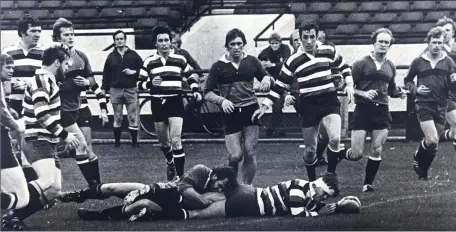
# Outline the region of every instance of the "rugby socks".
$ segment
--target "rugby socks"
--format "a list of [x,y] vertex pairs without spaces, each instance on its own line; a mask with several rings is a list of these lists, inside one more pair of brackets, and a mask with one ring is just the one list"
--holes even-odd
[[101,179],[100,175],[99,164],[98,158],[96,155],[95,157],[91,159],[90,158],[88,164],[89,162],[90,169],[92,173],[91,178],[92,185],[97,185],[101,183]]
[[33,168],[32,166],[25,166],[27,167],[23,167],[22,169],[28,183],[29,182],[33,181],[37,179],[38,179],[38,175],[37,174]]
[[184,149],[182,148],[178,150],[173,150],[172,153],[173,153],[173,157],[175,164],[176,168],[176,172],[177,176],[182,177],[183,173],[184,175],[185,156]]
[[167,164],[170,165],[174,163],[173,154],[172,148],[170,147],[161,147],[161,151],[163,152],[165,157],[167,161]]
[[122,127],[113,127],[114,136],[115,140],[115,145],[116,147],[120,146],[120,142],[122,131]]
[[[28,185],[29,197],[29,201],[28,205],[23,208],[15,210],[14,211],[14,216],[15,216],[22,220],[26,218],[43,209],[45,204],[47,204],[46,200],[47,201],[41,188],[36,182],[29,182]],[[43,198],[44,204],[40,199]]]
[[326,140],[323,136],[319,134],[318,137],[317,145],[316,150],[316,155],[318,160],[323,159],[323,154],[325,150],[328,145],[328,140]]
[[98,166],[98,161],[97,159],[95,164],[91,164],[89,161],[89,160],[85,154],[83,155],[78,155],[76,158],[76,162],[87,183],[89,187],[95,184],[98,184],[99,182],[97,183],[94,177],[94,174],[92,170],[93,166],[96,165]]
[[189,214],[188,210],[182,208],[177,205],[175,206],[170,206],[160,212],[157,212],[156,215],[157,219],[163,219],[180,220],[184,220],[188,219],[189,215]]
[[136,127],[130,126],[129,129],[130,135],[131,133],[132,144],[133,146],[137,146],[138,144],[137,140],[138,138],[138,127]]
[[232,166],[235,172],[237,176],[238,173],[239,163],[235,161],[229,161],[229,165],[231,168]]
[[316,165],[318,160],[315,156],[315,158],[310,164],[304,161],[306,168],[309,182],[310,181],[315,181],[316,179]]
[[365,174],[364,185],[368,184],[372,185],[379,168],[379,166],[381,162],[381,157],[376,158],[371,156],[369,156],[366,167],[365,172]]
[[106,197],[103,193],[101,189],[103,184],[98,184],[92,186],[87,189],[81,190],[79,194],[80,194],[80,197],[86,200],[89,199],[100,199],[98,200],[106,199]]
[[17,195],[14,193],[7,193],[1,192],[1,209],[13,209],[15,208],[18,201]]
[[427,176],[427,173],[436,155],[436,151],[437,150],[428,148],[425,143],[425,139],[421,141],[418,150],[415,154],[414,159],[414,168],[416,173],[421,176],[419,177],[423,177]]

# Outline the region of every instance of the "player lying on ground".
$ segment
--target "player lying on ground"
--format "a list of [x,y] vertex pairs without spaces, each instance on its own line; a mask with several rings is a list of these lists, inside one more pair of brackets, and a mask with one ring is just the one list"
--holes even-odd
[[[224,199],[223,194],[215,194],[203,195],[201,194],[215,190],[212,187],[213,180],[224,168],[217,168],[211,169],[203,165],[196,165],[183,175],[184,176],[175,182],[157,183],[150,185],[139,183],[108,183],[95,186],[76,192],[70,192],[63,195],[59,198],[63,202],[76,202],[81,203],[89,199],[105,199],[114,196],[123,198],[131,192],[130,196],[147,195],[146,193],[150,193],[149,199],[154,203],[145,203],[145,205],[151,205],[161,207],[162,209],[164,205],[172,205],[167,208],[181,204],[185,204],[185,209],[200,209],[205,208],[215,201]],[[101,211],[103,212],[89,213],[83,213],[88,210],[81,209],[79,213],[82,218],[88,220],[115,219],[128,218],[135,212],[139,212],[143,208],[138,208],[134,205],[128,208],[125,215],[121,218],[123,205],[115,207]]]
[[283,216],[288,215],[308,217],[338,213],[359,213],[361,204],[357,197],[348,196],[335,203],[325,204],[324,200],[330,197],[338,195],[339,189],[336,175],[332,174],[327,174],[311,182],[300,179],[289,180],[270,187],[258,188],[242,184],[238,184],[235,176],[229,170],[216,177],[218,178],[213,185],[223,190],[226,200],[215,202],[205,209],[189,211],[189,218],[225,217],[252,216]]

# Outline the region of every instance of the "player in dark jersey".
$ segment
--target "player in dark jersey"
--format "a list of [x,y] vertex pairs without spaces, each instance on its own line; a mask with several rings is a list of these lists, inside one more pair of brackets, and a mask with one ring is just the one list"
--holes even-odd
[[[61,202],[76,202],[81,203],[89,199],[97,199],[102,200],[112,196],[123,198],[125,197],[125,201],[124,205],[104,210],[100,212],[84,209],[79,209],[79,215],[86,220],[91,220],[114,219],[121,213],[120,209],[124,207],[129,206],[126,214],[124,213],[122,218],[128,218],[136,214],[133,218],[138,217],[138,214],[144,214],[143,209],[155,203],[159,205],[162,209],[169,208],[201,209],[206,207],[216,201],[225,199],[223,195],[215,193],[207,193],[215,190],[212,186],[214,179],[225,169],[222,167],[218,167],[211,169],[203,165],[196,165],[184,174],[181,178],[174,182],[156,183],[150,185],[138,183],[111,183],[101,184],[80,191],[68,193],[60,197]],[[147,199],[153,202],[141,201],[143,199]],[[155,207],[151,211],[157,211]],[[134,211],[129,209],[134,207]],[[183,210],[177,210],[178,213]]]
[[[443,132],[446,120],[447,103],[449,96],[449,90],[454,91],[456,87],[454,83],[456,76],[455,72],[456,68],[455,62],[443,51],[443,46],[445,38],[445,30],[441,27],[435,27],[428,32],[427,36],[428,48],[421,56],[414,59],[404,80],[405,85],[411,93],[416,96],[416,109],[417,115],[420,125],[425,137],[414,156],[414,162],[413,166],[420,179],[428,180],[428,171],[437,152],[439,139]],[[417,76],[417,83],[413,82]]]
[[397,86],[395,81],[396,73],[396,67],[386,56],[387,52],[394,41],[393,35],[391,31],[385,28],[379,28],[371,35],[371,41],[374,47],[374,51],[358,60],[353,64],[352,71],[355,88],[355,99],[356,107],[350,121],[351,137],[351,144],[352,158],[356,160],[363,158],[365,140],[367,133],[371,133],[372,141],[371,150],[366,167],[366,173],[362,191],[369,192],[374,190],[372,185],[375,177],[380,165],[382,149],[383,145],[386,141],[388,132],[391,127],[392,118],[389,109],[389,96],[404,99],[407,93]]
[[[337,196],[339,191],[337,177],[332,174],[328,174],[312,182],[300,179],[296,179],[283,182],[273,186],[262,188],[255,188],[251,186],[242,184],[238,184],[233,171],[225,170],[225,172],[220,174],[214,183],[214,187],[217,187],[223,190],[226,200],[215,202],[206,209],[189,211],[189,218],[225,217],[254,216],[282,216],[289,215],[305,217],[310,217],[327,214],[339,213],[351,213],[357,211],[351,211],[339,206],[341,202],[329,204],[322,202],[326,199],[333,196]],[[358,212],[360,205],[359,198],[351,197],[358,200]]]
[[59,83],[61,102],[61,123],[65,130],[76,135],[80,143],[76,150],[76,162],[89,186],[99,184],[100,180],[98,157],[90,150],[83,133],[77,123],[79,116],[79,109],[81,105],[81,92],[86,90],[91,86],[96,85],[93,75],[90,63],[86,54],[80,50],[75,48],[75,40],[73,24],[68,20],[64,18],[59,18],[53,25],[53,39],[57,46],[61,46],[66,49],[70,55],[69,66],[63,77],[57,77],[61,82]]
[[[446,36],[445,41],[443,47],[445,52],[447,52],[448,56],[456,62],[456,47],[455,38],[456,28],[456,24],[453,19],[446,17],[437,20],[436,26],[442,27],[446,32]],[[456,150],[456,91],[450,91],[449,94],[448,105],[446,119],[451,129],[446,130],[443,136],[445,140],[452,141]]]

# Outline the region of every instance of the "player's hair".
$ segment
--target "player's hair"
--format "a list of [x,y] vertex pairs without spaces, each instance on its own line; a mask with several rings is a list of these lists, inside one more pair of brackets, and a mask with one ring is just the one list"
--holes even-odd
[[73,28],[73,26],[72,22],[64,18],[58,18],[53,25],[53,31],[52,38],[54,42],[56,42],[60,41],[61,37],[61,33],[60,29],[63,28]]
[[172,38],[170,39],[175,39],[177,43],[178,48],[180,48],[182,44],[182,41],[180,36],[179,33],[173,31],[171,34]]
[[[294,43],[293,42],[293,35],[298,34],[298,38],[299,40],[299,32],[300,31],[296,30],[294,31],[290,34],[290,38],[289,41],[290,39],[290,44]],[[296,33],[297,31],[298,33]]]
[[427,38],[426,36],[425,42],[429,43],[431,40],[431,38],[440,38],[441,36],[445,36],[446,32],[443,28],[444,27],[433,27],[427,34]]
[[274,41],[276,41],[281,42],[282,40],[282,38],[279,33],[275,32],[274,32],[270,35],[269,40],[269,42]]
[[229,166],[218,166],[214,168],[213,167],[211,175],[216,176],[217,180],[216,178],[217,181],[221,180],[228,179],[228,182],[226,186],[225,184],[224,192],[228,192],[238,186],[237,178],[237,174],[233,167]]
[[323,182],[326,183],[326,184],[329,188],[330,189],[334,190],[334,196],[338,196],[340,191],[338,181],[337,175],[329,173],[328,173],[322,176],[322,178]]
[[235,39],[235,38],[240,37],[242,39],[243,45],[244,47],[247,43],[246,38],[244,33],[239,29],[237,28],[235,28],[227,32],[225,40],[225,48],[228,48],[229,42]]
[[169,27],[160,25],[161,26],[156,26],[152,31],[152,43],[155,47],[155,45],[157,41],[157,36],[160,34],[168,34],[171,41],[171,31]]
[[445,16],[444,17],[439,19],[436,23],[435,26],[443,26],[447,24],[448,24],[452,25],[453,31],[453,37],[456,37],[456,24],[454,20]]
[[316,29],[315,30],[317,36],[319,32],[319,25],[314,21],[304,21],[304,23],[303,21],[299,27],[299,36],[302,37],[302,32],[306,30]]
[[117,30],[116,33],[115,31],[112,37],[113,37],[113,40],[115,40],[115,37],[119,34],[123,34],[125,39],[126,40],[127,40],[127,36],[125,32],[121,30]]
[[8,54],[1,54],[0,57],[0,68],[3,68],[4,65],[10,64],[14,64],[14,60],[12,56]]
[[39,22],[38,18],[34,17],[29,14],[27,14],[19,20],[18,25],[18,33],[19,37],[22,37],[22,34],[25,34],[30,27],[34,27],[41,26],[40,22]]
[[389,29],[385,28],[380,28],[378,29],[372,33],[371,38],[372,45],[373,44],[377,42],[377,36],[382,33],[385,33],[390,35],[391,37],[390,45],[392,45],[394,43],[394,39],[393,34]]
[[59,46],[52,46],[54,47],[50,47],[44,50],[42,57],[42,65],[45,66],[50,66],[56,60],[60,60],[58,61],[62,63],[62,62],[70,57],[69,53],[63,48]]

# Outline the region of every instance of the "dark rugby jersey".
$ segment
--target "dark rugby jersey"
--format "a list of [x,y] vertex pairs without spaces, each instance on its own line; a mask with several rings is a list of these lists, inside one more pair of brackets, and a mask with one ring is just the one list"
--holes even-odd
[[275,85],[271,89],[267,97],[262,103],[266,105],[270,108],[275,100],[276,102],[285,91],[289,90],[294,78],[298,79],[300,97],[320,96],[329,93],[333,93],[337,91],[337,89],[333,81],[333,75],[332,67],[337,67],[344,78],[346,83],[352,82],[351,70],[343,58],[337,51],[334,46],[326,44],[322,44],[316,47],[315,56],[314,56],[305,52],[302,46],[300,47],[297,52],[290,56],[284,64],[279,75],[279,78],[275,81]]
[[[456,64],[456,42],[453,42],[452,46],[445,45],[444,47],[447,52],[448,56],[453,59],[453,60]],[[454,90],[449,92],[449,99],[453,100],[451,101],[456,101],[456,90],[455,92]]]
[[[444,53],[437,63],[435,67],[432,67],[426,52],[419,57],[415,58],[409,68],[408,73],[405,78],[404,82],[411,93],[415,95],[417,102],[435,102],[444,104],[448,98],[449,89],[455,89],[455,84],[452,84],[450,80],[450,75],[456,71],[456,65],[452,59]],[[426,85],[431,91],[428,96],[417,95],[416,92],[417,86],[421,85]],[[417,76],[417,84],[413,81]]]
[[79,86],[75,84],[74,79],[79,76],[86,78],[93,77],[92,69],[86,54],[81,51],[74,48],[69,49],[70,56],[69,63],[69,67],[64,77],[58,77],[57,75],[57,80],[60,81],[59,88],[60,86],[61,108],[62,111],[75,111],[80,109],[81,103],[81,92],[87,90],[87,86]]
[[202,165],[196,165],[186,172],[180,179],[177,184],[178,187],[178,191],[181,193],[185,190],[192,187],[200,194],[206,192],[206,189],[210,179],[210,176],[212,172],[212,170],[206,166]]
[[[23,81],[29,83],[34,76],[36,70],[41,68],[42,62],[42,57],[44,49],[42,46],[38,46],[34,47],[27,51],[21,47],[19,40],[15,45],[9,46],[2,49],[2,53],[11,55],[14,60],[14,70],[13,77],[11,83],[11,93],[7,97],[8,99],[18,101],[22,101],[24,97],[24,90],[19,90],[12,88],[12,86],[16,80]],[[16,113],[21,113],[20,111]]]
[[[190,67],[188,64],[186,59],[181,55],[170,53],[167,59],[166,59],[157,53],[144,60],[143,67],[140,72],[140,77],[141,81],[138,82],[138,89],[143,90],[150,89],[150,92],[153,97],[166,97],[175,96],[182,93],[182,82],[185,76],[189,76]],[[188,78],[187,81],[190,87],[194,92],[198,91],[198,85],[195,78]],[[152,79],[158,76],[163,80],[160,86],[152,86]]]
[[[259,82],[266,76],[270,76],[262,66],[259,60],[253,56],[244,54],[244,58],[240,62],[239,67],[235,67],[235,64],[228,60],[224,54],[217,62],[215,62],[212,66],[205,84],[204,91],[206,95],[205,98],[209,101],[220,105],[224,99],[228,99],[237,107],[242,107],[257,104],[257,100],[253,86],[255,77]],[[220,91],[220,96],[218,96],[213,93],[206,94],[218,88]]]
[[357,61],[353,64],[352,71],[354,86],[356,89],[364,91],[373,90],[377,90],[378,95],[373,99],[371,100],[355,95],[355,103],[357,104],[376,103],[386,105],[389,103],[388,94],[392,97],[400,97],[400,91],[397,87],[395,82],[396,70],[395,66],[390,60],[386,59],[381,65],[380,69],[377,69],[374,59],[372,55],[368,55]]

